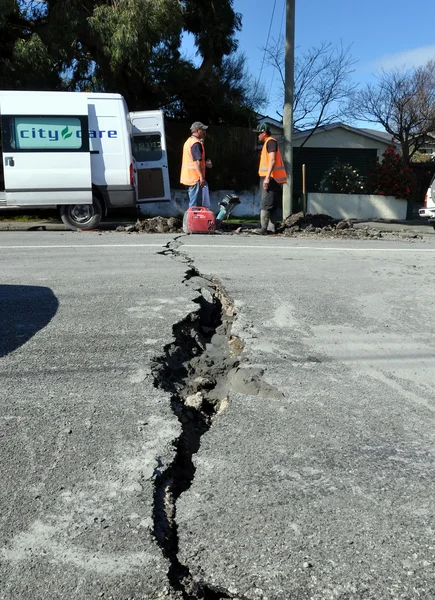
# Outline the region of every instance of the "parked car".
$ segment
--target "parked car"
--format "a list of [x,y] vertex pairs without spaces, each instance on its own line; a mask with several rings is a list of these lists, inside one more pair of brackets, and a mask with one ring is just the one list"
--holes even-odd
[[419,209],[419,216],[424,218],[428,218],[430,223],[435,230],[435,175],[432,180],[428,189],[425,197],[424,208]]

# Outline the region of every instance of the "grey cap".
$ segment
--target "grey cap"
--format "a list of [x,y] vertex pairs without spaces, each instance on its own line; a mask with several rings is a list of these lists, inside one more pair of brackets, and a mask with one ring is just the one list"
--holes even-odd
[[201,122],[197,121],[192,124],[190,129],[191,129],[192,132],[198,130],[206,130],[209,128]]

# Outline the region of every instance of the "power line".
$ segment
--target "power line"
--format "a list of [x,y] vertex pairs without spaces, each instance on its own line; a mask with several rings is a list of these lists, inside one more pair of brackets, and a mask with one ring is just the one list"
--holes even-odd
[[[283,5],[283,9],[280,26],[279,31],[279,36],[278,40],[280,41],[283,33],[284,19],[286,11],[286,0],[284,0]],[[269,105],[273,87],[275,76],[275,68],[274,68],[267,98],[267,104]]]
[[268,47],[270,36],[276,5],[276,0],[274,0],[274,3],[270,22],[268,34],[266,44],[264,51],[262,63],[259,76],[258,79],[258,83],[260,82],[261,76],[263,71],[265,59]]
[[[286,0],[284,0],[283,7],[283,9],[281,21],[279,32],[279,41],[281,41],[281,38],[283,34],[284,20],[286,12]],[[274,79],[275,73],[276,70],[274,68],[272,82],[270,88],[269,95],[270,99]]]
[[272,77],[267,98],[267,107],[270,103],[270,99],[271,97],[274,80],[275,74],[275,68],[272,73]]

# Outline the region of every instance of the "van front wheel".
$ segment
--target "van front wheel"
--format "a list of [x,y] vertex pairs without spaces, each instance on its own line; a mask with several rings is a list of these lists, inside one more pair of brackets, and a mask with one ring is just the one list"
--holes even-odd
[[92,204],[81,204],[60,206],[60,215],[64,224],[73,230],[90,230],[95,228],[101,220],[102,216],[102,207],[100,201],[94,195]]

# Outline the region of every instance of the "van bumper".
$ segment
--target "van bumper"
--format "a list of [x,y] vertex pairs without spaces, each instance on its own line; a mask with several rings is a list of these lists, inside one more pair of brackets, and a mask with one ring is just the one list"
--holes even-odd
[[431,218],[435,218],[435,209],[431,209],[424,208],[420,209],[419,210],[419,216],[422,217]]
[[96,186],[102,196],[108,210],[122,208],[131,208],[136,206],[136,195],[134,187],[131,185],[125,185],[123,186]]

